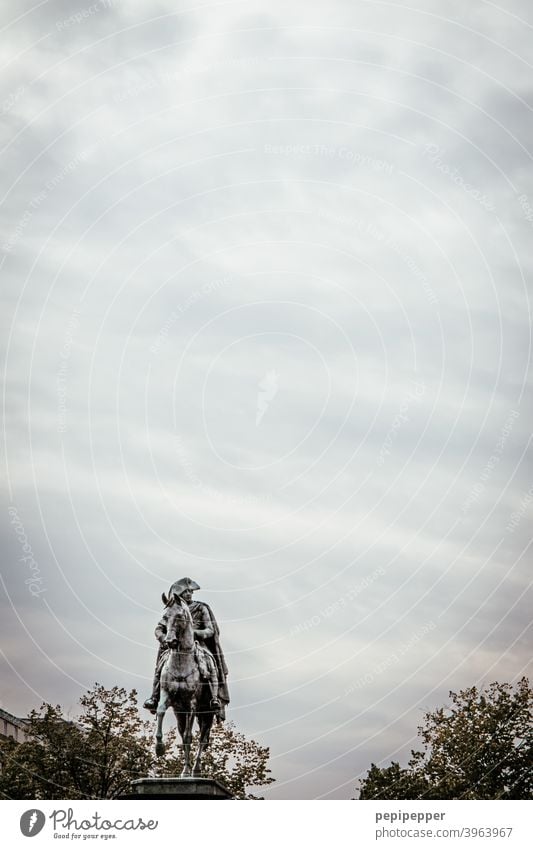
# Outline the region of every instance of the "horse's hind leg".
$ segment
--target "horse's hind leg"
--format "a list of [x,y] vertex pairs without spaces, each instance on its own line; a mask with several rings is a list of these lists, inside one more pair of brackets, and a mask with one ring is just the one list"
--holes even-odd
[[180,777],[185,778],[191,776],[191,752],[192,730],[192,716],[189,712],[179,711],[175,708],[175,713],[179,732],[182,739],[184,758],[184,766]]
[[198,749],[192,774],[195,777],[202,777],[202,758],[204,750],[209,745],[210,733],[214,717],[212,711],[208,712],[202,712],[197,715],[199,726],[200,728]]
[[213,711],[210,707],[211,694],[210,689],[205,683],[199,693],[198,704],[199,708],[196,713],[199,727],[199,742],[192,776],[201,777],[202,773],[202,759],[204,751],[209,744],[211,730],[214,719],[214,715]]
[[163,720],[170,701],[169,694],[165,689],[161,688],[159,704],[158,704],[156,712],[157,717],[156,740],[156,754],[158,757],[163,755],[165,751],[162,732]]

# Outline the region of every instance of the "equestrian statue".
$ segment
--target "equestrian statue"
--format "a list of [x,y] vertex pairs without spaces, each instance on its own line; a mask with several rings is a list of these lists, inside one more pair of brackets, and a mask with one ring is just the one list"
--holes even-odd
[[[157,657],[151,697],[142,706],[157,716],[156,741],[156,755],[161,756],[165,750],[162,737],[163,720],[168,707],[173,708],[183,745],[185,763],[181,777],[200,776],[202,754],[208,744],[212,725],[215,717],[219,723],[225,719],[225,709],[230,700],[227,684],[227,669],[219,638],[219,629],[211,608],[205,602],[193,601],[193,592],[201,588],[190,578],[183,578],[171,585],[168,595],[163,594],[164,612],[155,629],[155,635],[160,644]],[[194,765],[191,767],[191,747],[194,719],[196,719],[200,730],[199,743]]]

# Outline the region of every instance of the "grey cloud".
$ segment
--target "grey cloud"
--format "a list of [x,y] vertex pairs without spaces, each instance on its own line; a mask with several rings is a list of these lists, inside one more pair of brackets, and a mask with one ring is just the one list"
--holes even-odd
[[[8,489],[3,505],[3,708],[21,714],[45,699],[75,708],[80,688],[96,680],[144,689],[150,684],[161,592],[181,574],[193,574],[219,617],[231,672],[232,714],[241,729],[271,747],[277,783],[266,794],[271,798],[348,798],[370,763],[407,757],[423,712],[446,701],[448,689],[520,675],[531,661],[523,636],[530,620],[529,580],[522,553],[529,540],[527,492],[531,484],[524,453],[529,439],[528,310],[522,274],[531,267],[528,164],[529,94],[520,57],[531,61],[522,1],[502,9],[430,2],[420,11],[362,3],[332,6],[236,4],[178,14],[173,3],[121,3],[59,28],[55,25],[86,7],[57,1],[30,11],[12,30],[0,107],[10,148],[3,155],[7,195],[2,214],[2,277]],[[41,598],[32,597],[9,507],[17,509],[47,589]],[[497,445],[511,410],[520,410],[500,452]],[[513,511],[523,510],[514,533],[506,529]],[[412,398],[414,380],[424,389]]]

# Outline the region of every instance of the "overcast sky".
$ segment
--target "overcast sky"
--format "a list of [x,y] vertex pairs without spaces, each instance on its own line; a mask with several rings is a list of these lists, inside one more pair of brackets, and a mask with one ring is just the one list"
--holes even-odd
[[45,700],[75,712],[78,698],[95,681],[150,692],[162,591],[184,574],[195,578],[218,617],[230,672],[231,718],[241,730],[271,748],[272,798],[349,798],[371,762],[406,761],[424,712],[447,702],[448,690],[520,678],[531,657],[531,352],[529,287],[533,238],[532,106],[533,10],[527,0],[390,2],[371,0],[219,2],[25,0],[2,4],[0,310],[3,344],[5,485],[2,498],[1,707],[20,716]]

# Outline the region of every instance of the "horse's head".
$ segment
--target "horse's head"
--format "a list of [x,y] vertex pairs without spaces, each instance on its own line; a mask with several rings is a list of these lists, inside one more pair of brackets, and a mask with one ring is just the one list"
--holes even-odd
[[177,648],[179,644],[184,642],[183,637],[184,633],[193,628],[192,617],[188,606],[179,596],[174,593],[171,599],[171,611],[167,625],[166,643],[171,648]]

